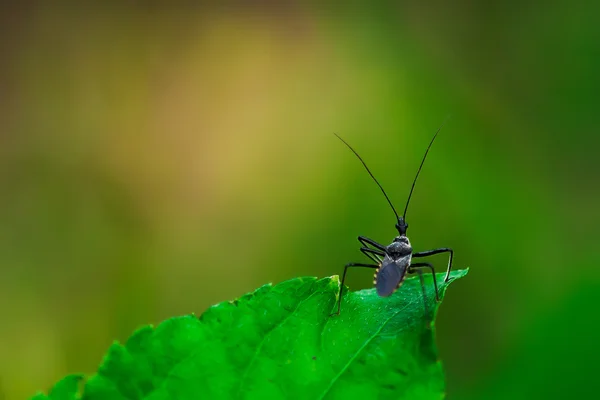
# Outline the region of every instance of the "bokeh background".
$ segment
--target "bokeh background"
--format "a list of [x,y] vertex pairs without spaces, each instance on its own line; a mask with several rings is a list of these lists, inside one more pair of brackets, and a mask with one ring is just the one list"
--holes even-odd
[[[359,233],[387,243],[395,234],[393,213],[357,160],[331,133],[340,133],[360,152],[401,210],[427,142],[448,114],[453,114],[435,143],[420,177],[407,218],[415,251],[444,246],[455,248],[455,267],[471,267],[471,273],[450,289],[437,321],[438,343],[447,374],[448,399],[588,398],[598,391],[600,267],[600,160],[600,34],[595,3],[568,2],[440,2],[399,5],[352,2],[341,7],[299,2],[237,2],[180,6],[130,1],[123,5],[52,6],[27,0],[16,6],[1,6],[0,27],[0,399],[24,399],[70,372],[93,372],[113,339],[125,340],[136,327],[177,315],[201,312],[213,303],[232,299],[263,284],[305,275],[326,276],[340,273],[345,262],[363,260],[356,237]],[[355,271],[347,282],[353,290],[370,286],[371,271]],[[441,256],[434,261],[441,272],[447,259]]]

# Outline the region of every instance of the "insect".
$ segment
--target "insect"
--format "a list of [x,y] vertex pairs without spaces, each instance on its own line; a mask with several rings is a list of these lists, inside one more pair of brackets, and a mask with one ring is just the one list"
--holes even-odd
[[376,269],[373,283],[379,296],[386,297],[394,293],[401,285],[408,274],[418,273],[422,276],[423,270],[427,269],[433,274],[433,282],[437,301],[439,301],[439,296],[434,267],[428,262],[411,263],[413,258],[420,258],[442,253],[449,253],[449,261],[444,281],[448,282],[453,260],[453,250],[449,248],[440,248],[414,253],[406,233],[408,226],[406,222],[406,213],[418,177],[430,149],[439,132],[443,126],[443,123],[438,129],[428,145],[411,187],[402,217],[399,216],[382,186],[374,176],[364,161],[354,149],[343,139],[339,135],[335,134],[357,157],[380,189],[393,211],[397,220],[396,227],[398,234],[389,245],[385,246],[367,237],[359,236],[358,240],[362,246],[359,250],[372,260],[373,264],[357,263],[350,263],[345,265],[337,305],[337,312],[331,315],[340,315],[342,292],[348,268],[356,267]]

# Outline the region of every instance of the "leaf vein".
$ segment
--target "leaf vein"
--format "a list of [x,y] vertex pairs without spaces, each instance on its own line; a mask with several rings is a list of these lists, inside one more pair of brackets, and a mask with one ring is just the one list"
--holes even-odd
[[248,364],[240,381],[238,392],[238,398],[242,392],[243,387],[248,374],[256,359],[260,353],[263,345],[269,335],[283,325],[289,318],[293,316],[301,305],[315,295],[322,293],[318,290],[315,290],[307,297],[299,302],[289,314],[284,318],[276,325],[267,331],[263,336],[261,341],[257,347],[255,352],[252,358]]
[[334,377],[328,386],[318,399],[321,400],[325,398],[325,397],[333,387],[334,385],[343,374],[347,370],[350,365],[366,347],[370,344],[372,340],[378,336],[386,325],[394,318],[405,310],[414,303],[411,299],[406,305],[391,316],[387,319],[385,321],[365,342],[352,356],[348,361]]

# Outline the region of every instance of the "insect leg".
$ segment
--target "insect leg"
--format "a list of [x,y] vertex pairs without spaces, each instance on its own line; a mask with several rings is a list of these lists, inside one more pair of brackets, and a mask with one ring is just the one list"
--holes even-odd
[[385,252],[386,251],[386,247],[385,246],[378,243],[373,240],[363,236],[359,236],[358,239],[361,244],[367,248],[369,244],[370,245],[381,251]]
[[379,265],[366,264],[360,263],[350,263],[346,265],[345,264],[342,280],[340,286],[340,291],[339,291],[337,312],[336,312],[330,315],[339,315],[341,306],[342,292],[346,275],[348,268],[353,267],[357,267],[372,268],[374,269],[379,268]]
[[452,266],[453,256],[453,250],[449,248],[439,248],[437,249],[429,250],[416,253],[413,253],[412,257],[424,257],[437,254],[446,252],[450,253],[448,265],[446,275],[444,281],[444,282],[448,282]]
[[417,268],[414,270],[412,270],[417,272],[419,276],[420,283],[422,290],[423,299],[425,300],[427,296],[424,280],[423,276],[423,272],[421,268]]
[[[434,268],[430,263],[424,263],[426,262],[421,263],[415,263],[410,265],[409,273],[416,272],[420,272],[424,268],[428,268],[431,272],[433,277],[433,281],[435,290],[436,297],[436,301],[440,301],[438,292],[438,288]],[[423,282],[421,281],[421,282],[423,286]]]
[[429,314],[428,310],[427,297],[427,288],[426,290],[423,274],[423,272],[421,268],[415,268],[417,269],[410,271],[409,269],[409,272],[417,272],[419,276],[419,279],[422,291],[422,296],[425,313],[427,315]]
[[379,263],[382,261],[376,256],[381,256],[381,257],[385,256],[385,253],[381,251],[373,249],[366,247],[361,247],[360,251],[372,260],[377,263]]

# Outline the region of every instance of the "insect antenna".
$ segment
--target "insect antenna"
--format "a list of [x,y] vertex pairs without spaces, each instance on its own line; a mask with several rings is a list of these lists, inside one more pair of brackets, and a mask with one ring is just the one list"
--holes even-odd
[[[345,140],[341,138],[338,134],[334,133],[334,135],[340,139],[357,157],[361,162],[371,177],[375,182],[378,186],[388,202],[393,211],[395,215],[397,220],[399,220],[399,217],[392,203],[384,190],[382,186],[374,176],[364,161],[360,156]],[[413,185],[414,187],[414,182]]]
[[446,119],[440,126],[431,140],[427,148],[422,160],[412,184],[406,204],[403,215],[403,220],[405,220],[405,218],[409,203],[418,177],[426,158],[429,151],[432,145],[438,134],[449,118],[449,115]]

